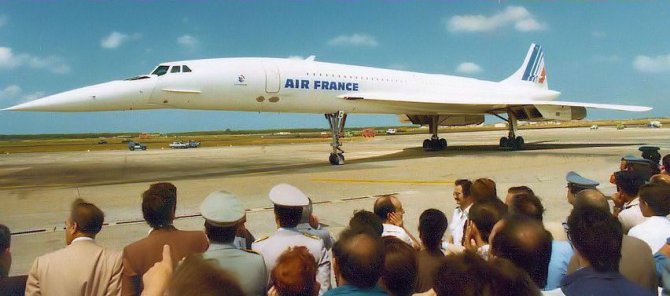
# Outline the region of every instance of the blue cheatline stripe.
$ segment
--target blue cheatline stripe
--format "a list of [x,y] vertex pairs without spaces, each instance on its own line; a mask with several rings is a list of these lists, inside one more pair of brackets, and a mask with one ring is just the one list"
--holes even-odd
[[532,65],[534,64],[536,57],[537,59],[538,48],[540,47],[536,46],[535,46],[526,66],[526,68],[522,77],[522,80],[528,80],[530,73],[532,69]]
[[543,52],[540,47],[538,57],[534,66],[533,67],[532,74],[529,80],[532,81],[537,82],[538,74],[540,73],[538,73],[540,66],[543,62]]

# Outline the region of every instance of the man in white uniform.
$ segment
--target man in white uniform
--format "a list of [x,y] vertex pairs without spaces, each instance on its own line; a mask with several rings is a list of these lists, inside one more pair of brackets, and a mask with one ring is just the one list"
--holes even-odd
[[309,200],[305,194],[297,188],[288,184],[278,184],[271,189],[268,196],[274,205],[275,221],[278,228],[272,235],[256,240],[252,245],[252,249],[263,256],[266,264],[267,274],[271,274],[272,269],[275,267],[277,258],[287,249],[294,246],[305,246],[314,257],[318,266],[318,271],[315,279],[320,283],[320,288],[319,295],[321,295],[330,289],[330,275],[331,263],[329,254],[322,239],[317,236],[311,234],[300,232],[296,227],[300,222],[303,208],[309,204]]

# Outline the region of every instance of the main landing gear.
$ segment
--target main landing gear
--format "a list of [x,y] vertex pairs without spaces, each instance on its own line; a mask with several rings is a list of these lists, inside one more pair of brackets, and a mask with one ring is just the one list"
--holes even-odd
[[330,127],[332,135],[332,140],[331,145],[332,147],[332,151],[329,157],[329,161],[331,165],[343,165],[345,160],[344,155],[343,156],[344,151],[340,148],[342,145],[339,138],[343,135],[347,114],[342,111],[339,111],[334,113],[325,114],[325,118],[328,120]]
[[496,116],[508,122],[508,137],[501,137],[499,143],[499,147],[514,150],[521,150],[524,144],[524,140],[523,137],[515,135],[516,130],[518,125],[518,121],[516,116],[512,111],[508,109],[507,111],[508,119],[503,118],[496,114]]
[[423,141],[423,151],[438,151],[445,150],[448,144],[445,138],[439,138],[438,133],[439,121],[439,116],[432,116],[429,126],[430,133],[432,134],[431,138]]

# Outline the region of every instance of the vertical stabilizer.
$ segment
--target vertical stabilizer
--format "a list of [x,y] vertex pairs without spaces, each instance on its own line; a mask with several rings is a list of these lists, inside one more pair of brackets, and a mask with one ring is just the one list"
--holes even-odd
[[513,74],[501,82],[506,83],[511,83],[523,85],[534,85],[541,88],[548,89],[545,64],[544,61],[544,53],[541,46],[533,43],[530,47],[523,63],[519,69]]

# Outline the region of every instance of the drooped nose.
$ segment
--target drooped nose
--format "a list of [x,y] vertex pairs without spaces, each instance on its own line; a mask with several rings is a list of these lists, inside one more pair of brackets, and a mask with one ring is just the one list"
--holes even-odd
[[127,80],[113,81],[72,90],[56,94],[32,101],[14,106],[4,109],[10,111],[35,111],[60,112],[112,111],[119,110],[144,109],[151,108],[146,103],[151,94],[155,83],[155,79],[150,78],[135,80]]

